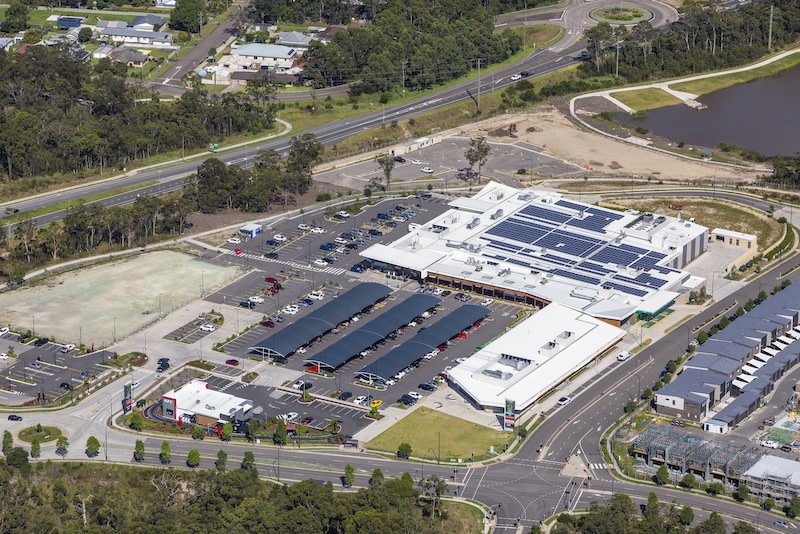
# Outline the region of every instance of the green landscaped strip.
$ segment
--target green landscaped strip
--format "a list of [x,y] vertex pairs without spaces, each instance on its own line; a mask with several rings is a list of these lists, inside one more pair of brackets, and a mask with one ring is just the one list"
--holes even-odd
[[616,92],[610,93],[610,95],[631,108],[637,111],[641,111],[679,104],[683,101],[659,88],[644,88],[640,90]]
[[19,213],[0,219],[0,224],[15,224],[25,219],[39,217],[46,214],[57,212],[78,204],[82,202],[87,203],[93,202],[128,192],[148,187],[159,183],[155,180],[150,180],[145,182],[92,195],[88,195],[75,200],[64,201],[57,203],[38,209]]
[[719,90],[735,85],[748,82],[757,79],[777,74],[781,72],[792,68],[800,64],[800,53],[796,53],[759,68],[736,73],[687,82],[670,84],[670,88],[699,95],[707,94]]

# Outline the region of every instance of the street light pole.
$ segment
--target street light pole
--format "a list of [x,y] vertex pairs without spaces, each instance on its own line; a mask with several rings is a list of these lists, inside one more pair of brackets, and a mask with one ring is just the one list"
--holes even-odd
[[113,408],[113,401],[112,396],[110,392],[100,392],[104,395],[108,396],[109,402],[109,417],[107,422],[105,425],[105,430],[104,453],[106,463],[108,460],[108,426],[113,422],[113,416],[112,412]]
[[116,317],[113,317],[113,341],[115,345],[116,343]]

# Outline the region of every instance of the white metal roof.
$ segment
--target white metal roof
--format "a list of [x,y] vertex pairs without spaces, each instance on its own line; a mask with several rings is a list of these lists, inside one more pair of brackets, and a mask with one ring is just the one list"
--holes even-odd
[[554,303],[547,306],[448,372],[454,382],[480,405],[487,407],[503,407],[506,399],[514,399],[517,410],[524,410],[549,390],[621,340],[625,332],[579,311]]
[[252,408],[252,401],[222,392],[208,389],[208,384],[200,380],[193,380],[188,383],[163,394],[163,397],[171,398],[176,400],[176,409],[179,416],[188,412],[216,419],[223,415],[230,415],[241,409],[246,411]]
[[714,228],[713,233],[718,235],[752,241],[756,239],[755,235],[739,232],[721,228]]
[[792,486],[800,486],[800,462],[778,456],[770,455],[765,455],[759,460],[749,469],[745,471],[744,476],[758,479],[773,478],[784,480],[788,480]]

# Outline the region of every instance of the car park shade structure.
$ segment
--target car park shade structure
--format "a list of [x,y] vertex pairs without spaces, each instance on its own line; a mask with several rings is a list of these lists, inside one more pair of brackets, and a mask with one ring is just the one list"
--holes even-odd
[[376,361],[357,372],[357,376],[375,380],[384,380],[388,379],[420,359],[426,354],[486,317],[490,311],[487,307],[471,305],[466,305],[459,308],[427,328],[424,332],[418,333],[411,339],[385,355]]
[[434,307],[442,301],[440,299],[429,295],[415,294],[392,308],[354,332],[344,337],[335,343],[312,357],[307,358],[306,363],[313,364],[333,371],[358,354],[407,324],[415,318]]
[[320,336],[328,332],[344,321],[348,320],[353,316],[387,297],[393,291],[385,285],[376,283],[362,283],[339,297],[284,328],[279,332],[264,339],[254,346],[250,348],[250,352],[266,356],[275,356],[286,357]]

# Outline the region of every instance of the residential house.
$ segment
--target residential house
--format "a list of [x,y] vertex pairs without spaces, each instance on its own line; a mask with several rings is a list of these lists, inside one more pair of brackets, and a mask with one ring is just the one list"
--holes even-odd
[[176,4],[176,0],[156,0],[155,5],[156,8],[172,9],[174,8]]
[[67,29],[78,28],[82,25],[85,20],[85,17],[65,16],[59,16],[57,19],[57,25],[59,29]]
[[326,44],[330,43],[334,35],[342,31],[346,31],[347,27],[343,25],[331,25],[326,28],[317,34],[317,38],[321,43]]
[[93,59],[100,59],[109,57],[110,53],[114,50],[114,46],[107,44],[98,46],[92,54]]
[[730,389],[731,377],[712,371],[693,369],[686,369],[670,383],[665,385],[656,392],[655,406],[658,413],[671,416],[699,421],[707,417],[711,408],[722,398],[726,396]]
[[112,20],[98,20],[95,26],[98,30],[102,30],[108,28],[128,28],[128,23],[124,21]]
[[10,52],[11,48],[11,47],[14,43],[14,39],[10,38],[0,37],[0,50],[5,50],[6,52]]
[[166,20],[156,15],[148,14],[149,15],[138,16],[131,21],[127,26],[131,28],[142,31],[157,31],[166,24]]
[[124,46],[116,48],[110,52],[109,57],[115,61],[126,64],[129,67],[141,68],[144,67],[148,60],[148,54]]
[[294,59],[297,55],[297,51],[292,48],[273,44],[251,43],[239,47],[232,51],[231,56],[227,56],[220,61],[222,67],[233,71],[242,70],[271,70],[275,72],[288,72],[292,67]]
[[303,52],[309,49],[312,38],[313,37],[295,31],[291,32],[280,32],[277,42],[278,45],[289,47],[297,50],[298,55],[302,55]]
[[172,47],[172,34],[164,32],[143,31],[130,28],[106,28],[100,32],[101,36],[115,43],[135,45],[141,47],[164,48]]

